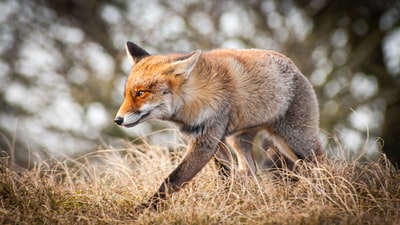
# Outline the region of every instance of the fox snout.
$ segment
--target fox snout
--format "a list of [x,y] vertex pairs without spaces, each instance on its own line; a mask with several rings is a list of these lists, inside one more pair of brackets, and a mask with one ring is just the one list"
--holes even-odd
[[132,112],[120,113],[122,112],[117,113],[116,118],[115,116],[114,122],[118,125],[126,127],[133,127],[140,123],[141,123],[151,118],[152,109],[151,108],[141,107],[146,110],[141,110]]
[[123,121],[124,121],[123,117],[117,116],[116,118],[115,116],[114,122],[118,125],[122,125]]

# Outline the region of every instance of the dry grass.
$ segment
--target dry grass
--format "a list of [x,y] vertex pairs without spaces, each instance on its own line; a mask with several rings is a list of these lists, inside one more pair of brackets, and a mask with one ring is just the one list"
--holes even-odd
[[142,214],[136,215],[130,211],[154,192],[163,179],[177,165],[180,153],[175,157],[165,148],[143,145],[132,145],[124,149],[116,149],[100,150],[77,159],[61,161],[53,160],[36,165],[32,170],[12,170],[7,163],[8,157],[1,158],[0,175],[0,224],[312,224],[400,224],[400,172],[393,169],[383,156],[379,160],[360,163],[331,159],[316,165],[299,164],[298,173],[282,172],[280,178],[274,179],[267,173],[257,174],[257,179],[233,177],[226,183],[219,178],[212,163],[202,170],[190,184],[167,200],[158,212],[147,210]]

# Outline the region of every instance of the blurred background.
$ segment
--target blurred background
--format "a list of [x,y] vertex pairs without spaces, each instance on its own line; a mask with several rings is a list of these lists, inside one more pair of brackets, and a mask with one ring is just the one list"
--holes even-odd
[[[130,40],[142,46],[150,53],[188,52],[197,49],[209,50],[215,48],[258,48],[276,50],[290,57],[313,84],[320,102],[321,136],[326,149],[332,153],[339,147],[348,150],[350,154],[366,153],[371,155],[383,150],[392,162],[400,163],[400,0],[287,0],[211,1],[189,0],[182,1],[142,0],[1,0],[0,5],[0,150],[9,154],[22,166],[49,155],[56,157],[73,156],[109,146],[121,146],[121,140],[131,140],[136,137],[145,135],[164,126],[158,122],[146,123],[131,129],[121,128],[114,125],[113,118],[123,98],[123,86],[131,66],[125,56],[124,43]],[[149,135],[149,141],[156,144],[172,144],[178,137],[174,131],[167,130]]]

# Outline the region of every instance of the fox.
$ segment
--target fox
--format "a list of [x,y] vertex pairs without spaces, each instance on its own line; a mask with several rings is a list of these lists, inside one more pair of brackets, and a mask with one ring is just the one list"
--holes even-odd
[[236,156],[238,174],[253,175],[258,171],[253,154],[253,141],[257,134],[263,132],[263,147],[266,153],[265,167],[285,167],[292,169],[298,160],[315,160],[315,156],[322,156],[323,152],[319,138],[319,110],[317,98],[312,85],[289,58],[275,51],[258,49],[217,49],[209,51],[196,50],[189,53],[174,53],[163,55],[159,54],[151,55],[145,50],[133,42],[126,41],[125,49],[132,66],[125,85],[123,101],[114,120],[117,125],[131,127],[149,120],[159,120],[173,122],[187,139],[187,150],[179,165],[169,174],[152,197],[141,206],[145,207],[156,207],[159,202],[182,188],[214,158],[221,174],[226,177],[232,174],[235,164],[231,150]]

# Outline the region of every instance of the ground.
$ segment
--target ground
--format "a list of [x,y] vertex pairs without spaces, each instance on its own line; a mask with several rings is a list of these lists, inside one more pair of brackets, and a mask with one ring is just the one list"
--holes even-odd
[[182,152],[172,154],[169,149],[154,146],[133,144],[124,149],[110,149],[101,150],[73,159],[60,160],[52,159],[37,164],[29,170],[16,167],[10,161],[8,156],[2,156],[0,164],[0,224],[189,224],[352,224],[400,224],[400,172],[394,169],[382,154],[374,160],[341,160],[333,158],[314,164],[298,164],[297,172],[280,172],[278,177],[272,178],[271,173],[260,172],[254,177],[242,177],[234,175],[227,180],[221,179],[212,163],[208,165],[183,189],[166,200],[157,211],[147,210],[139,214],[133,211],[134,207],[153,194],[163,179],[179,162]]

